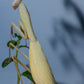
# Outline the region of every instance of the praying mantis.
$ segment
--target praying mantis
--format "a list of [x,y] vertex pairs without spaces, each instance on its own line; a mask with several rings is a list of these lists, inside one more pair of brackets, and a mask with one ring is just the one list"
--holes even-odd
[[[10,42],[10,46],[12,46],[26,58],[30,63],[30,69],[25,65],[18,59],[14,56],[12,56],[12,58],[14,62],[15,66],[17,66],[15,60],[19,62],[23,67],[31,73],[34,80],[36,84],[57,84],[53,75],[50,67],[46,57],[45,56],[40,44],[40,43],[37,39],[34,33],[31,22],[30,15],[26,7],[21,1],[22,0],[18,0],[17,2],[15,1],[14,3],[17,3],[18,1],[18,4],[13,4],[13,7],[16,9],[19,5],[19,10],[21,21],[19,21],[19,24],[21,29],[20,29],[13,23],[11,23],[11,34],[13,34],[13,28],[15,29],[18,34],[26,40],[28,39],[30,41],[29,52],[29,58],[22,52],[16,47],[11,43]],[[16,67],[18,75],[21,81],[21,84],[23,84],[23,82],[20,75],[18,68]]]

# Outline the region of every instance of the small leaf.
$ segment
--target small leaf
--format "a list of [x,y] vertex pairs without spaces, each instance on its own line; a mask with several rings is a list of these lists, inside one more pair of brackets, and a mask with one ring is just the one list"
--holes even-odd
[[[17,45],[17,41],[13,40],[12,40],[8,42],[7,44],[8,48],[10,43],[11,43],[16,46]],[[11,46],[12,50],[13,49],[15,48]]]
[[17,45],[19,45],[22,38],[21,36],[16,33],[14,33],[14,37],[17,37],[18,38],[17,43]]
[[12,62],[13,62],[13,59],[12,58],[8,59],[10,58],[6,58],[2,63],[2,67],[4,68],[5,67]]
[[14,37],[17,37],[20,41],[22,38],[22,37],[16,33],[14,33]]
[[26,71],[21,74],[21,75],[27,77],[29,79],[35,84],[35,83],[30,72]]

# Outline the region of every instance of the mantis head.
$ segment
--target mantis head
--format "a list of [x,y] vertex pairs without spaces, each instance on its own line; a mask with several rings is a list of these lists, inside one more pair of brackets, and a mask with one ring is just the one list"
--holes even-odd
[[[11,34],[13,34],[13,26],[15,28],[16,31],[21,37],[23,37],[24,39],[29,39],[30,41],[35,41],[36,39],[35,35],[32,27],[32,28],[31,19],[30,19],[30,15],[26,7],[23,3],[20,3],[20,5],[19,5],[19,13],[20,13],[20,18],[21,18],[21,21],[19,21],[19,25],[20,25],[21,30],[14,23],[11,23]],[[21,22],[22,21],[22,22]]]

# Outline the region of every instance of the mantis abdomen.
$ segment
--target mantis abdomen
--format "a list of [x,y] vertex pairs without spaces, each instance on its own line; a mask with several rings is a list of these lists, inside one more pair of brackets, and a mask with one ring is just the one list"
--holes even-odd
[[56,84],[55,81],[54,76],[53,78],[52,72],[49,65],[47,60],[42,49],[40,44],[39,41],[33,41],[35,42],[30,42],[29,56],[30,64],[31,72],[34,79],[36,83],[37,84]]

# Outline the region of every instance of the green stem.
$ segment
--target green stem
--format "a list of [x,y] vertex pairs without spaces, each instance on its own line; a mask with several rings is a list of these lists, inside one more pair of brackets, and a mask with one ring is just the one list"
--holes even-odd
[[17,84],[20,84],[20,80],[18,74],[17,77]]

